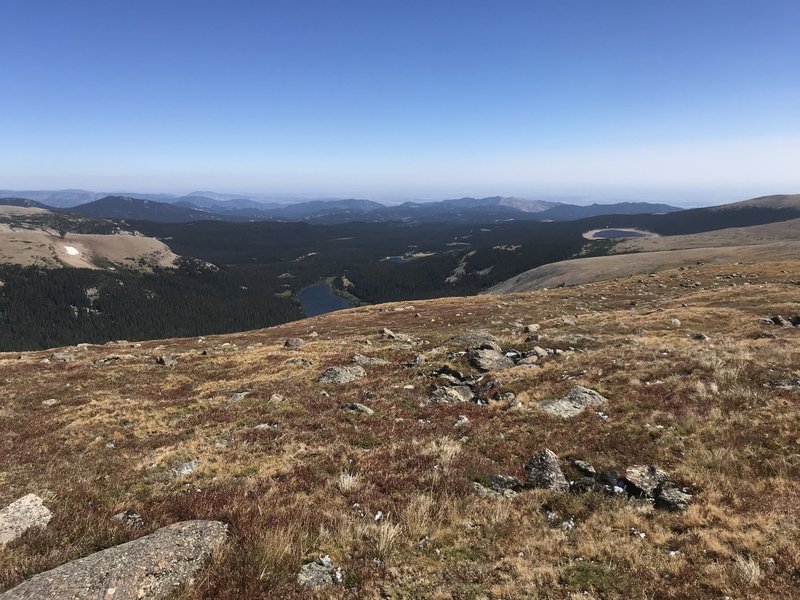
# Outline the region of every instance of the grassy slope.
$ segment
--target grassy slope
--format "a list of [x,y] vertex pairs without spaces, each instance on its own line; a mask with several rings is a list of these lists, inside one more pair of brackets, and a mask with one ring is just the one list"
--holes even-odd
[[[35,573],[184,518],[216,518],[231,523],[232,539],[185,599],[314,597],[295,586],[296,573],[305,558],[327,553],[345,570],[345,585],[318,593],[331,598],[585,598],[647,598],[792,597],[800,568],[798,453],[800,393],[764,388],[764,381],[800,375],[800,329],[774,329],[759,322],[764,316],[800,313],[800,262],[729,266],[709,265],[564,290],[371,306],[242,334],[89,348],[70,363],[41,363],[50,352],[0,355],[0,506],[31,491],[43,495],[56,514],[48,529],[30,533],[0,552],[0,590]],[[655,462],[698,493],[686,513],[672,514],[606,496],[524,491],[511,502],[475,496],[470,482],[493,473],[523,474],[523,464],[545,445],[561,456],[585,459],[604,469]],[[522,409],[472,405],[419,407],[431,381],[424,375],[444,362],[442,340],[464,330],[484,327],[520,351],[530,346],[516,323],[541,322],[544,346],[575,350],[530,369],[519,367],[497,374],[503,390],[517,393]],[[590,412],[565,422],[538,412],[533,402],[564,393],[577,382],[597,389],[610,398],[607,421]],[[369,378],[341,387],[319,385],[317,378],[326,366],[346,364],[356,352],[386,358],[390,365],[367,367]],[[377,336],[380,326],[420,337],[427,343],[407,350]],[[147,525],[131,531],[108,517],[125,508],[138,509]],[[200,468],[188,478],[175,478],[170,468],[190,458],[200,458]],[[348,414],[340,404],[360,400],[377,410],[372,417]],[[157,366],[152,357],[164,353],[182,353],[176,368]],[[406,369],[399,365],[422,351],[428,355],[427,367]],[[309,342],[301,351],[282,348],[284,338],[301,335]],[[92,363],[111,354],[130,355],[103,367]],[[286,361],[301,356],[314,362],[307,370]],[[710,335],[709,343],[689,339],[696,330]],[[453,427],[460,414],[470,418],[466,428]],[[382,525],[370,519],[380,509],[387,516]],[[229,394],[245,390],[252,394],[236,402]],[[255,430],[259,423],[277,423],[277,429]],[[547,520],[544,507],[559,514],[557,522]],[[560,525],[571,516],[577,525],[570,531]],[[361,504],[368,518],[359,518],[352,503]],[[767,329],[776,339],[753,339]],[[644,540],[630,535],[631,527],[646,534]],[[41,404],[52,397],[61,401],[54,407]]]

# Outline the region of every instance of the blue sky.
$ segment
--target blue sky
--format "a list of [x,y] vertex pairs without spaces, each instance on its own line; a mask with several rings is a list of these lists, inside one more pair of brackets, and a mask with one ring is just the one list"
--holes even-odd
[[0,0],[0,76],[0,188],[37,189],[76,187],[107,191],[186,192],[196,190],[406,199],[492,194],[595,199],[642,199],[692,203],[743,198],[752,195],[800,191],[800,56],[797,46],[800,6],[797,0],[596,1],[592,0],[512,1],[242,1]]

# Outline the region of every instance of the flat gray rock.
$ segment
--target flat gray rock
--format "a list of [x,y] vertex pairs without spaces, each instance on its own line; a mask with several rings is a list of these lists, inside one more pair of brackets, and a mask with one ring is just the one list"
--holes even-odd
[[460,334],[447,339],[444,343],[445,345],[466,347],[470,348],[489,347],[494,349],[500,352],[499,341],[497,337],[483,330],[472,330]]
[[339,384],[344,384],[352,382],[362,378],[366,375],[365,369],[358,365],[352,365],[354,366],[330,367],[324,370],[319,380],[320,383]]
[[473,349],[468,352],[468,359],[471,364],[482,371],[495,371],[508,369],[516,366],[513,360],[494,349]]
[[596,391],[580,386],[575,386],[562,398],[544,400],[538,403],[539,408],[550,414],[564,418],[568,418],[576,416],[588,407],[605,405],[609,400]]
[[45,527],[52,517],[52,513],[44,504],[43,500],[35,494],[28,494],[0,510],[0,547],[17,539],[29,529],[36,527]]
[[177,523],[160,529],[153,533],[128,543],[98,552],[35,576],[16,587],[0,595],[0,600],[159,600],[168,597],[181,586],[192,583],[196,574],[209,559],[213,551],[224,543],[227,536],[227,526],[221,522],[196,520]]
[[370,357],[360,354],[355,354],[352,360],[353,364],[361,366],[375,366],[386,365],[390,362],[381,358],[374,357]]

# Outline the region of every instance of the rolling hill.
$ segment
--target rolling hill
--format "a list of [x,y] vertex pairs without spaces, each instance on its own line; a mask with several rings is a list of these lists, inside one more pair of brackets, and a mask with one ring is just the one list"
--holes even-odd
[[677,212],[682,211],[683,209],[665,204],[653,204],[641,202],[623,202],[619,203],[582,205],[560,204],[539,212],[537,216],[542,220],[562,221],[567,220],[577,220],[604,215],[625,215],[658,214]]

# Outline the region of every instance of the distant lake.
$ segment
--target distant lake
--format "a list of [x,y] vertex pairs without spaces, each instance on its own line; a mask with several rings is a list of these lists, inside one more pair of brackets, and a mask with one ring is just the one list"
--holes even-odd
[[298,296],[304,314],[309,317],[352,307],[355,304],[350,300],[336,294],[330,286],[324,282],[320,282],[302,290]]
[[647,234],[641,232],[630,230],[604,229],[594,233],[594,238],[598,239],[603,238],[622,238],[645,237]]

